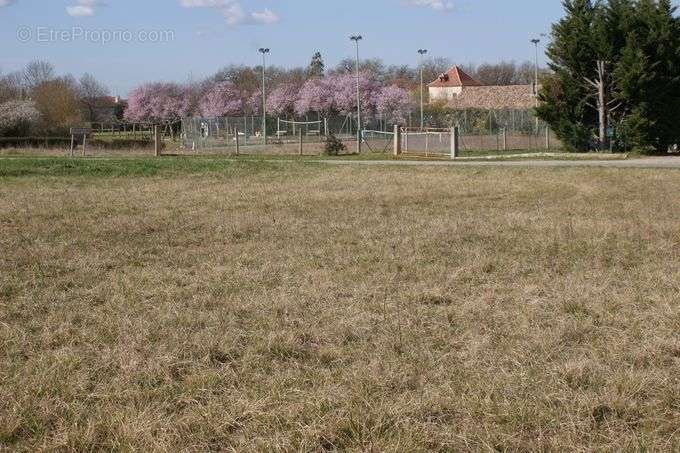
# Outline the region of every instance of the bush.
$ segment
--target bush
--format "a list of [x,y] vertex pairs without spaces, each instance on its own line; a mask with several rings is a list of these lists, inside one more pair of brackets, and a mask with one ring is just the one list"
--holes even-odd
[[35,105],[32,101],[9,101],[0,105],[0,136],[17,136],[28,135],[29,131],[32,129],[39,119],[40,115]]
[[327,155],[334,156],[347,149],[345,144],[332,133],[329,133],[325,141],[325,152]]

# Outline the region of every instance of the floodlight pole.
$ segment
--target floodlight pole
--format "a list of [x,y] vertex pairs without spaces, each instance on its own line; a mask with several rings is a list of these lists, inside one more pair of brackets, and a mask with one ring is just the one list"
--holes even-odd
[[[538,56],[539,53],[538,48],[538,44],[540,43],[540,39],[534,38],[530,42],[534,44],[535,48],[535,69],[534,90],[535,106],[537,109],[539,105],[538,98],[538,87],[539,79]],[[536,116],[536,134],[538,134],[538,116]],[[536,115],[536,112],[533,113]]]
[[267,125],[266,120],[266,80],[265,76],[266,60],[266,55],[270,52],[270,48],[260,48],[259,51],[262,55],[262,100],[263,104],[262,119],[262,126],[263,142],[266,147],[267,143],[267,131],[266,129]]
[[[538,44],[540,43],[540,39],[532,39],[530,42],[534,44],[535,48],[535,78],[534,93],[537,98],[538,92],[538,81],[539,77],[538,60]],[[535,105],[538,106],[538,104]]]
[[361,127],[361,110],[360,87],[359,57],[359,41],[363,39],[362,35],[354,35],[349,38],[356,43],[356,73],[357,95],[357,153],[360,154],[362,146],[361,145],[362,136]]
[[428,53],[427,49],[419,49],[418,52],[420,55],[420,124],[421,132],[424,128],[424,90],[423,69],[423,59],[424,55]]

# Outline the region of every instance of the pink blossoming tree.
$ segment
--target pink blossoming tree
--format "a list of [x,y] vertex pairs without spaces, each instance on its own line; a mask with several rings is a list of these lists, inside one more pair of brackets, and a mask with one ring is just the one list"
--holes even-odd
[[294,113],[299,91],[300,91],[299,87],[293,84],[282,84],[276,88],[268,95],[267,102],[267,106],[268,114],[275,116],[286,116]]
[[[333,76],[330,78],[330,82],[334,100],[334,106],[339,113],[349,114],[355,111],[357,107],[356,76],[350,73]],[[360,74],[359,81],[360,95],[362,107],[362,112],[371,113],[375,111],[376,100],[376,96],[379,89],[379,85],[371,79],[370,74],[364,72]]]
[[189,114],[190,106],[190,102],[188,90],[179,84],[159,82],[161,83],[152,83],[143,85],[131,91],[129,95],[128,106],[124,115],[126,120],[133,122],[142,122],[162,124],[167,124],[176,123]]
[[205,117],[215,118],[229,116],[235,116],[241,113],[243,105],[239,92],[231,82],[219,82],[212,86],[202,97],[200,101],[200,112]]
[[311,78],[300,88],[294,108],[297,115],[302,116],[310,112],[314,112],[320,114],[328,114],[333,108],[333,93],[331,84],[327,78]]
[[405,90],[395,85],[391,85],[380,89],[376,97],[376,110],[388,121],[394,123],[404,125],[407,121],[408,115],[412,108],[412,103],[408,92]]

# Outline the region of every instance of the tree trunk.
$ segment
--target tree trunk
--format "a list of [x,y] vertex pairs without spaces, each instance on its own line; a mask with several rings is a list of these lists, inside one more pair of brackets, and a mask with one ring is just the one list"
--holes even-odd
[[598,74],[599,80],[597,81],[598,87],[598,101],[599,133],[600,151],[604,151],[608,148],[607,119],[607,102],[605,90],[606,77],[605,61],[598,61]]

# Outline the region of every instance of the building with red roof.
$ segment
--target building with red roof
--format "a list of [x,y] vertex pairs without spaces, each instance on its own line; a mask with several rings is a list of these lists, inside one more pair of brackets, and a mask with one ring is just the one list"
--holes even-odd
[[486,86],[474,79],[457,66],[453,66],[446,73],[442,74],[434,81],[428,85],[430,102],[444,102],[451,108],[457,110],[477,109],[488,110],[529,110],[535,107],[536,101],[534,86],[528,85]]
[[455,99],[458,95],[462,93],[465,87],[475,87],[483,85],[474,79],[466,73],[458,66],[454,66],[446,72],[440,75],[437,79],[428,85],[429,95],[431,101],[449,101]]

